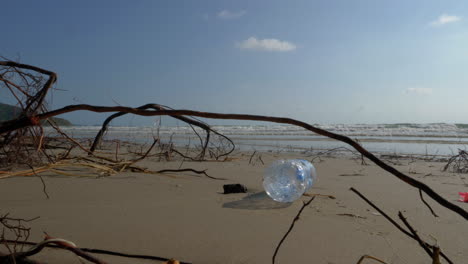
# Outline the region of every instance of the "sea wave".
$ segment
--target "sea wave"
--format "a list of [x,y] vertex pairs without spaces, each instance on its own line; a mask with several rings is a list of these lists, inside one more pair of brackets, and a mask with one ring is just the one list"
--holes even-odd
[[[425,124],[401,123],[399,124],[315,124],[314,126],[331,132],[345,135],[358,140],[371,151],[376,152],[416,153],[421,154],[434,153],[446,155],[452,154],[458,149],[466,149],[468,141],[468,125],[439,123]],[[294,149],[298,150],[311,149],[329,149],[344,146],[343,142],[333,141],[297,126],[287,125],[216,125],[211,128],[234,140],[237,145],[244,149],[263,149],[267,150],[282,149]],[[139,143],[150,142],[156,137],[171,141],[177,145],[193,144],[198,141],[193,129],[203,136],[202,129],[188,126],[154,126],[138,127],[110,126],[104,139],[130,141]],[[62,127],[63,131],[74,137],[85,138],[94,138],[102,127],[99,126],[74,126],[70,127]],[[50,135],[54,135],[53,129],[45,127],[45,131]]]
[[[400,136],[411,137],[468,137],[468,124],[458,124],[436,123],[425,124],[411,123],[398,123],[396,124],[315,124],[316,127],[322,129],[335,133],[351,136],[387,137],[392,136],[396,137]],[[297,126],[289,125],[222,125],[224,126],[214,125],[213,129],[225,135],[253,135],[266,136],[270,135],[299,136],[307,136],[314,135],[314,133]],[[163,126],[159,127],[153,126],[138,127],[118,126],[109,126],[109,132],[132,133],[142,134],[143,133],[159,133],[160,135],[169,134],[193,134],[193,129],[200,133],[203,129],[186,126]],[[88,133],[98,133],[100,126],[73,126],[71,127],[64,127],[63,130],[71,132]]]

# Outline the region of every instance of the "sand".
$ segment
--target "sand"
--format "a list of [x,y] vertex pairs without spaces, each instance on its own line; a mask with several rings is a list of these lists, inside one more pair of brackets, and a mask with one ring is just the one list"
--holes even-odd
[[[261,153],[264,165],[257,159],[255,164],[249,164],[250,153],[238,153],[231,162],[183,162],[182,168],[206,169],[209,175],[228,179],[223,181],[215,180],[188,172],[157,175],[134,173],[122,173],[108,177],[70,177],[43,173],[50,199],[45,198],[40,180],[36,177],[19,177],[0,180],[0,215],[9,212],[11,216],[22,218],[41,217],[29,224],[32,229],[31,241],[43,240],[43,233],[73,241],[80,247],[95,248],[138,254],[155,255],[195,263],[270,263],[274,250],[302,204],[301,200],[288,204],[275,203],[262,192],[262,177],[264,168],[274,160],[282,158],[307,158],[300,155]],[[468,263],[468,223],[462,217],[443,208],[427,197],[426,199],[440,217],[435,218],[420,200],[418,191],[374,165],[362,166],[360,162],[346,157],[329,157],[315,163],[319,180],[309,192],[336,196],[336,200],[319,196],[306,208],[278,253],[277,263],[297,263],[354,264],[364,254],[375,256],[389,263],[430,263],[430,259],[417,243],[404,235],[349,189],[353,186],[395,219],[399,210],[403,212],[413,226],[425,240],[438,244],[455,263]],[[447,199],[468,210],[468,203],[457,202],[459,191],[468,191],[468,176],[440,171],[444,163],[406,160],[396,168],[424,182]],[[72,253],[52,249],[48,249],[31,258],[49,263],[81,263]],[[155,170],[180,168],[180,161],[159,162],[150,158],[138,164]],[[242,183],[250,190],[245,194],[222,194],[223,184]],[[159,263],[125,258],[95,255],[109,263]],[[364,263],[374,263],[370,259]]]

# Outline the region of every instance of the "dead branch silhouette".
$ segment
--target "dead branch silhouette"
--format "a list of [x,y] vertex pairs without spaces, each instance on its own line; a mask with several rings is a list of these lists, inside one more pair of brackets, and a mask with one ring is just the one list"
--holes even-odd
[[46,239],[43,241],[34,245],[33,247],[26,251],[16,252],[0,257],[0,261],[7,261],[11,259],[16,263],[16,261],[19,261],[31,256],[35,255],[42,251],[48,244],[55,244],[59,248],[68,250],[72,252],[78,256],[91,262],[97,264],[107,264],[107,263],[85,252],[76,246],[71,242],[63,239],[53,238],[46,236]]
[[[195,160],[203,160],[205,156],[208,146],[210,139],[210,131],[224,138],[230,142],[232,146],[231,150],[225,153],[223,153],[218,157],[226,156],[230,154],[235,149],[235,145],[232,140],[225,136],[215,131],[208,125],[202,122],[192,118],[183,116],[170,116],[188,124],[191,126],[195,126],[199,127],[205,130],[206,134],[206,138],[204,143],[200,136],[193,127],[192,128],[195,133],[199,138],[203,147],[201,151]],[[128,112],[121,111],[110,116],[104,121],[100,130],[96,136],[92,145],[89,152],[93,153],[94,151],[100,143],[102,138],[107,130],[109,125],[112,120],[118,117],[128,114]],[[158,111],[168,110],[170,108],[157,104],[146,104],[137,108],[142,110],[151,109]]]
[[458,154],[451,156],[442,170],[443,171],[448,171],[446,170],[456,173],[468,173],[468,152],[459,149],[459,150]]

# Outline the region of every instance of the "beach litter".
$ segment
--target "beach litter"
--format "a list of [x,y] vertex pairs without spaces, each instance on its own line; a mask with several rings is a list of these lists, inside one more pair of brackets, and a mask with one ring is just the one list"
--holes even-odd
[[246,193],[247,191],[247,187],[241,184],[227,184],[223,185],[224,194],[237,193]]
[[459,192],[460,197],[459,200],[459,201],[463,202],[468,203],[468,192]]

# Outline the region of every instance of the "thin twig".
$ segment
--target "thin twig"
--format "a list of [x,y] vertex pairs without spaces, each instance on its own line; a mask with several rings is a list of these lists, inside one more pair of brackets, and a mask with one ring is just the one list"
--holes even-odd
[[202,174],[209,178],[217,180],[226,180],[222,178],[212,177],[214,176],[209,176],[206,172],[206,170],[201,171],[189,168],[185,168],[187,169],[167,169],[156,171],[156,173],[176,172],[184,172],[188,171],[193,172],[198,174]]
[[159,138],[154,138],[152,145],[150,146],[143,156],[140,157],[130,162],[132,163],[129,164],[133,164],[146,158],[151,151],[158,142],[159,140]]
[[249,166],[251,164],[252,160],[252,159],[256,153],[258,151],[254,151],[250,157],[249,162]]
[[408,229],[409,229],[413,236],[412,236],[426,252],[426,253],[432,258],[433,253],[429,247],[426,242],[423,241],[417,233],[417,231],[412,227],[404,216],[400,211],[398,214],[399,217]]
[[419,189],[419,191],[420,197],[422,201],[428,208],[434,217],[439,217],[434,211],[428,203],[424,200],[423,195],[421,189]]
[[263,166],[265,164],[263,160],[262,161],[262,156],[260,155],[259,154],[258,158],[261,162]]
[[361,256],[361,257],[356,264],[361,264],[361,262],[365,259],[371,259],[379,262],[384,264],[388,264],[387,263],[375,257],[368,255],[365,255]]
[[120,160],[118,158],[118,156],[120,146],[120,142],[118,139],[116,142],[115,158],[116,161]]
[[325,197],[332,199],[336,199],[336,197],[332,195],[322,194],[314,193],[310,194],[312,193],[304,193],[303,196],[312,197],[316,196]]
[[305,203],[304,201],[302,206],[293,220],[288,230],[284,235],[277,246],[273,255],[272,260],[272,264],[276,263],[275,262],[276,256],[279,250],[279,249],[286,238],[292,230],[295,224],[295,222],[299,220],[300,215],[306,206],[308,206],[315,198],[315,196],[314,195],[311,199],[306,202]]
[[33,167],[31,165],[27,164],[30,168],[33,174],[38,177],[41,181],[43,186],[43,192],[48,200],[49,198],[50,200],[50,198],[47,192],[46,187],[45,181],[43,179],[41,175],[37,174]]
[[174,152],[182,157],[182,158],[191,160],[192,161],[202,161],[200,160],[199,159],[188,156],[175,149],[171,147],[170,151],[173,152]]

